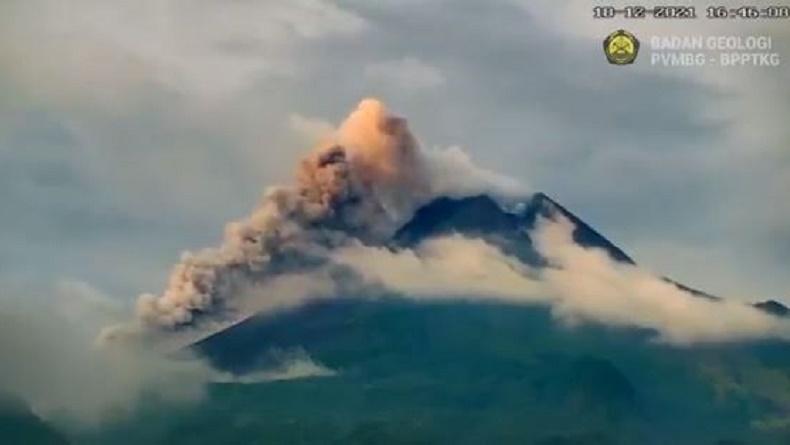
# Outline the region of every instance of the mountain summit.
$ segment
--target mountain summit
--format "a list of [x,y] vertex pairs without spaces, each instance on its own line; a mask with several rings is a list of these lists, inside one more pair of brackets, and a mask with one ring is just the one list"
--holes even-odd
[[555,219],[559,214],[571,221],[575,227],[573,234],[573,240],[582,246],[603,249],[616,261],[633,264],[633,260],[620,249],[570,212],[543,193],[536,193],[532,197],[513,206],[513,213],[504,211],[501,205],[487,195],[482,195],[457,199],[443,197],[435,200],[417,211],[414,217],[397,232],[394,238],[394,244],[406,247],[413,247],[428,238],[456,233],[466,236],[481,238],[532,265],[542,265],[546,262],[534,248],[529,232],[535,228],[539,217]]

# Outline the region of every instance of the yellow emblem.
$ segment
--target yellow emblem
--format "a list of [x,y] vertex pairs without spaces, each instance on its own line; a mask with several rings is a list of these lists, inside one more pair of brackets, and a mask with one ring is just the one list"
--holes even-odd
[[639,41],[634,35],[624,30],[620,29],[608,35],[604,41],[603,46],[605,54],[609,63],[617,65],[623,65],[632,64],[635,60],[638,54],[639,46]]

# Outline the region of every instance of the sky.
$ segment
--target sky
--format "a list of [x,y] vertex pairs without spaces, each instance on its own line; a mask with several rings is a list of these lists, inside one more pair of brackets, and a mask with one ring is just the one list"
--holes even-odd
[[[746,22],[594,20],[588,1],[344,1],[100,1],[10,0],[0,6],[0,298],[42,298],[65,282],[77,282],[130,303],[139,293],[161,291],[171,266],[184,250],[217,244],[226,221],[245,215],[257,203],[265,186],[288,181],[298,162],[326,129],[340,121],[365,96],[379,97],[408,120],[424,147],[461,146],[479,165],[511,176],[559,201],[649,269],[714,294],[748,300],[775,298],[790,303],[790,200],[790,129],[786,123],[790,104],[790,29],[785,22]],[[646,42],[652,34],[768,34],[784,58],[782,67],[653,67],[645,57],[628,67],[612,67],[605,62],[600,45],[606,34],[623,26]]]

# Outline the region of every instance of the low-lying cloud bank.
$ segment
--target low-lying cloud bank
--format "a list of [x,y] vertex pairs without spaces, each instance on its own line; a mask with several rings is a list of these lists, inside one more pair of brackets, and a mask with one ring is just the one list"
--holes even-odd
[[247,384],[307,378],[336,376],[335,371],[315,361],[302,349],[275,351],[267,368],[239,376],[215,369],[206,360],[185,350],[172,354],[166,354],[137,338],[122,342],[106,343],[96,340],[98,331],[109,323],[121,321],[128,316],[128,311],[115,299],[109,298],[82,282],[64,282],[57,285],[52,300],[44,305],[26,305],[17,299],[0,302],[0,400],[8,395],[20,398],[38,415],[46,419],[74,422],[81,427],[95,427],[107,422],[122,420],[133,413],[142,397],[151,397],[168,404],[191,404],[204,400],[206,385],[213,383]]
[[415,248],[397,251],[359,244],[338,250],[333,257],[338,263],[349,266],[364,278],[415,299],[448,299],[495,300],[520,304],[536,304],[550,306],[555,317],[567,325],[592,322],[613,326],[649,329],[657,333],[657,340],[676,345],[770,338],[790,339],[790,322],[763,312],[743,303],[725,300],[711,300],[695,296],[636,266],[617,262],[601,249],[583,247],[572,241],[573,223],[559,215],[556,221],[543,219],[532,235],[538,250],[550,263],[550,267],[534,269],[481,240],[452,236],[429,240]]
[[211,382],[220,383],[253,384],[297,379],[331,377],[335,376],[339,373],[314,360],[304,349],[297,348],[292,350],[276,352],[276,364],[268,369],[249,373],[242,375],[234,375],[227,373],[220,373]]

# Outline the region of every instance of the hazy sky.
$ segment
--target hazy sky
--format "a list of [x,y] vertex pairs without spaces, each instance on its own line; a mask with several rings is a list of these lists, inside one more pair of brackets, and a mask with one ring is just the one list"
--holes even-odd
[[[744,21],[594,21],[588,1],[347,1],[105,1],[10,0],[0,6],[0,294],[20,298],[65,280],[84,282],[127,301],[144,291],[158,292],[181,250],[216,244],[226,221],[243,215],[256,203],[264,186],[285,180],[326,124],[338,122],[364,96],[378,96],[407,118],[425,146],[460,145],[485,167],[504,172],[557,199],[648,268],[713,293],[749,299],[790,298],[790,125],[790,28],[787,21],[748,26]],[[767,33],[784,59],[780,68],[650,67],[647,45],[650,35]],[[643,57],[632,67],[612,67],[605,62],[600,46],[604,35],[623,26],[643,39]]]

